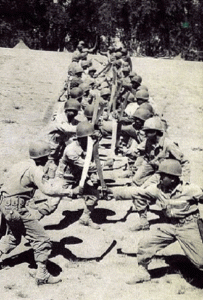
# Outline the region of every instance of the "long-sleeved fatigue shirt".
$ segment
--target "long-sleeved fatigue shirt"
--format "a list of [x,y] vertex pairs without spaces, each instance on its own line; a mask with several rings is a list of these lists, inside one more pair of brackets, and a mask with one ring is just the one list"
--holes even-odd
[[159,163],[162,159],[169,158],[177,159],[181,164],[183,168],[183,173],[184,181],[189,182],[190,180],[190,172],[189,161],[187,160],[177,144],[176,144],[168,138],[164,136],[160,138],[160,140],[156,143],[158,144],[152,144],[149,139],[144,140],[144,141],[137,146],[137,151],[142,155],[143,155],[145,160],[150,163],[150,162]]
[[137,189],[133,189],[132,198],[138,201],[143,199],[150,202],[156,202],[156,204],[160,206],[166,216],[170,218],[183,218],[189,215],[198,211],[198,200],[202,194],[202,190],[197,186],[193,184],[184,184],[182,181],[174,190],[169,193],[165,193],[161,190],[159,185],[154,184],[144,189],[142,188]]
[[[71,142],[71,143],[67,145],[65,149],[62,157],[59,163],[59,164],[56,175],[60,177],[64,175],[65,172],[73,175],[76,180],[80,180],[81,176],[81,174],[85,161],[86,152],[84,152],[82,148],[79,144],[77,140],[75,140]],[[91,162],[89,167],[89,171],[96,171],[96,166],[94,162]]]
[[67,196],[72,197],[72,189],[65,189],[61,186],[55,181],[49,180],[45,174],[42,166],[36,166],[35,162],[31,159],[26,161],[18,163],[12,167],[6,176],[3,186],[1,188],[1,192],[5,192],[7,194],[11,196],[15,196],[25,197],[27,201],[32,198],[37,188],[43,193],[49,196],[55,197],[62,196]]

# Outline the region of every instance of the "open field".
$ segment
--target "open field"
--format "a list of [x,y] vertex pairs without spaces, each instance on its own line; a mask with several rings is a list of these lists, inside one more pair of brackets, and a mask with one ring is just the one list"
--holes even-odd
[[[190,264],[183,259],[179,269],[174,268],[174,256],[169,259],[173,266],[172,268],[162,258],[152,262],[150,268],[153,278],[151,282],[132,286],[127,285],[125,281],[132,276],[137,264],[136,257],[120,254],[118,249],[122,249],[129,253],[136,253],[137,241],[143,237],[142,233],[131,233],[127,230],[137,217],[135,213],[130,214],[123,222],[119,221],[120,215],[124,217],[131,205],[130,201],[123,203],[108,202],[104,201],[99,203],[94,215],[95,220],[101,224],[101,229],[97,231],[79,225],[77,221],[82,213],[82,204],[81,200],[71,201],[63,199],[54,214],[41,220],[53,241],[53,254],[50,259],[49,270],[56,275],[60,273],[64,281],[54,286],[35,287],[34,280],[27,274],[27,267],[32,261],[32,252],[22,243],[6,262],[11,267],[0,270],[0,291],[1,299],[6,300],[24,299],[33,300],[108,300],[112,299],[121,300],[159,300],[176,299],[187,300],[203,298],[203,279],[201,284],[192,275],[193,270]],[[3,180],[3,175],[13,163],[28,158],[28,147],[29,143],[45,124],[43,119],[50,104],[55,102],[65,79],[68,65],[71,60],[71,54],[65,53],[0,48],[0,142],[1,146],[0,184]],[[150,93],[169,125],[169,136],[177,142],[191,162],[191,181],[203,187],[203,103],[202,99],[203,91],[203,63],[178,60],[143,58],[133,58],[134,70],[143,77],[143,84],[148,86]],[[175,254],[175,257],[183,252],[176,243],[163,252],[168,255]],[[118,221],[107,221],[105,216],[118,213]],[[191,268],[191,274],[187,273],[187,268]],[[97,60],[102,60],[102,56],[97,56]]]

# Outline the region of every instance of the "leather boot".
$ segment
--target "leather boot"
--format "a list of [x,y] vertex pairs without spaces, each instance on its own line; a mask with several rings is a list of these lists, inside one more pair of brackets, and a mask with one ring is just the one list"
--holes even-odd
[[140,265],[139,265],[136,271],[136,273],[131,279],[126,282],[128,284],[134,284],[144,282],[151,280],[151,277],[148,271],[146,266]]
[[137,213],[139,213],[139,220],[135,225],[130,228],[130,231],[136,231],[145,230],[149,230],[150,228],[149,223],[147,219],[147,210],[145,210]]
[[46,267],[46,263],[38,262],[37,264],[38,266],[36,274],[36,283],[37,285],[50,284],[55,284],[61,281],[62,281],[61,278],[58,277],[60,276],[54,277],[48,273],[48,271]]
[[79,220],[79,222],[81,225],[88,226],[93,229],[97,229],[96,230],[100,229],[100,226],[92,221],[91,216],[91,212],[93,211],[94,207],[95,206],[86,206],[84,209],[83,213]]

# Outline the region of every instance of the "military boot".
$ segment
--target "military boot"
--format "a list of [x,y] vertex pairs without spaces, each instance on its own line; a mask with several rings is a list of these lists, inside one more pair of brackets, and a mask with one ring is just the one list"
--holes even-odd
[[88,206],[87,205],[84,209],[83,213],[79,220],[79,222],[81,225],[88,226],[93,229],[100,229],[100,226],[92,221],[91,216],[91,212],[93,211],[94,207]]
[[129,284],[133,284],[149,281],[151,280],[151,277],[148,271],[146,266],[140,265],[139,265],[136,271],[136,274],[132,277],[133,278],[129,280],[125,283]]
[[58,277],[60,276],[54,277],[51,275],[49,273],[46,267],[46,263],[44,263],[38,262],[37,264],[38,266],[35,279],[36,279],[36,283],[37,285],[50,284],[55,284],[62,281],[61,278]]
[[130,231],[150,230],[148,229],[150,229],[149,223],[147,219],[147,210],[145,210],[137,213],[139,213],[139,220],[135,225],[130,228],[129,227]]

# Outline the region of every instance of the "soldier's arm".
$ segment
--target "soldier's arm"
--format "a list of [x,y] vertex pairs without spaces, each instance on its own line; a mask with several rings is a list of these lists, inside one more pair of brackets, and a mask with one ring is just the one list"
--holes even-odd
[[32,166],[29,171],[29,176],[32,183],[34,183],[37,188],[46,195],[54,197],[66,196],[71,197],[73,196],[73,190],[69,188],[65,189],[61,186],[61,182],[56,180],[48,180],[44,174],[44,172],[42,168],[36,166]]

